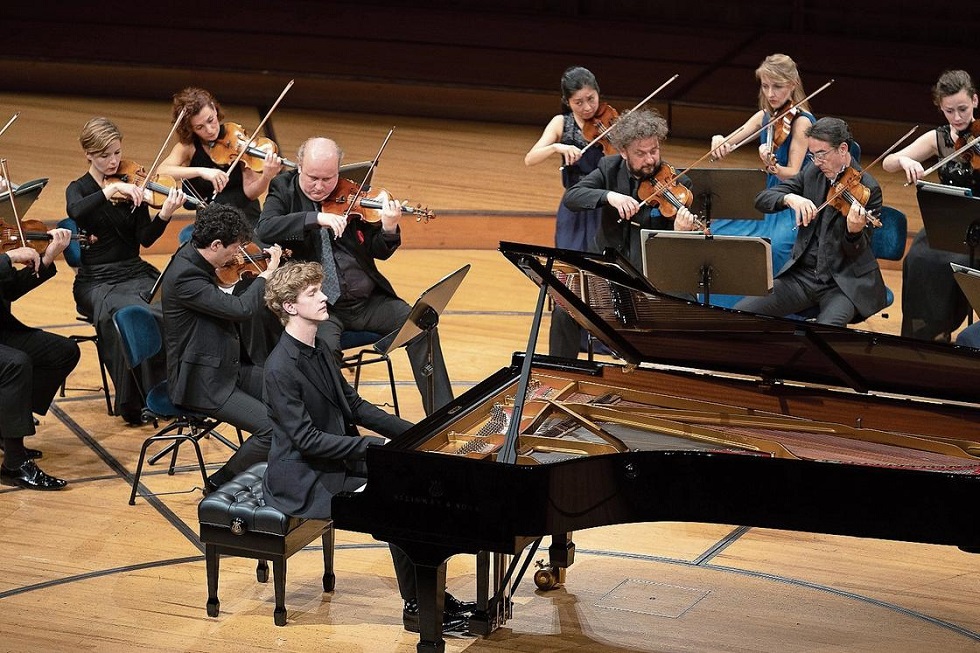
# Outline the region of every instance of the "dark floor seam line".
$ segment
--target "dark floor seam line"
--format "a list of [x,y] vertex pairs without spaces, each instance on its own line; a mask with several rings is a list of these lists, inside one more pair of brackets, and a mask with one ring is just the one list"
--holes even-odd
[[120,573],[194,562],[205,560],[203,555],[194,556],[143,563],[90,572],[34,584],[0,592],[0,599],[6,598],[32,591],[45,589],[79,581],[102,577]]
[[[113,456],[84,429],[55,404],[51,405],[51,412],[91,449],[114,471],[122,478],[126,480],[128,485],[132,486],[134,476]],[[192,530],[168,507],[154,495],[149,493],[148,489],[141,482],[137,498],[142,497],[160,513],[162,517],[187,538],[197,549],[203,553],[203,547],[197,534]]]
[[750,527],[744,526],[738,526],[726,536],[720,540],[694,560],[694,565],[701,565],[708,562],[734,543],[750,530]]

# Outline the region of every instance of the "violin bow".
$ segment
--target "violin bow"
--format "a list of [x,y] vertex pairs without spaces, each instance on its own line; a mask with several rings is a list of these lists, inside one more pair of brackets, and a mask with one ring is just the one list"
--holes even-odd
[[395,127],[393,126],[389,131],[380,147],[378,152],[360,183],[356,192],[351,198],[349,203],[344,212],[343,216],[346,220],[358,200],[366,185],[368,180],[376,167],[393,133]]
[[[675,74],[632,108],[623,113],[631,112],[638,109],[654,97],[667,86],[677,79],[680,74]],[[616,123],[614,122],[597,136],[590,142],[582,148],[582,152],[588,149],[605,137],[615,128]]]
[[3,134],[19,116],[19,112],[15,112],[5,125],[0,130],[0,136],[4,135]]
[[[964,145],[940,160],[922,173],[919,177],[921,179],[935,171],[946,163],[972,147],[977,147],[980,143],[980,139],[968,140],[968,136],[964,134],[965,145]],[[912,182],[906,182],[903,187],[909,186]]]
[[[0,172],[4,178],[8,180],[8,186],[12,186],[8,190],[8,197],[20,239],[21,246],[26,246],[26,241],[23,229],[14,199],[14,194],[7,165],[7,159],[0,157]],[[40,271],[39,266],[35,271],[35,275],[39,276]]]
[[[916,125],[902,136],[867,166],[860,170],[866,172],[883,160],[888,155],[913,134],[918,129],[918,125]],[[815,209],[815,214],[819,212],[834,200],[838,198],[847,188],[840,189],[828,195],[828,198],[820,205]],[[879,224],[874,226],[880,226],[880,222]]]
[[[167,137],[161,146],[151,166],[142,182],[136,186],[142,195],[149,181],[155,173],[161,159],[164,151],[174,134],[178,125],[179,125],[185,114],[186,109],[182,108],[173,124],[171,129]],[[132,211],[135,211],[136,207],[134,204]]]
[[[770,120],[763,122],[762,126],[757,129],[733,146],[729,153],[739,148],[744,145],[771,125],[776,124],[784,117],[823,91],[835,82],[835,79],[831,79],[818,89],[811,93],[795,104],[774,116]],[[736,131],[723,141],[719,146],[727,141],[738,132]],[[688,169],[693,168],[693,164],[687,168]],[[712,161],[718,160],[713,157]],[[704,158],[703,156],[698,162]],[[717,147],[711,150],[717,149]]]
[[239,148],[239,152],[227,170],[233,170],[242,158],[265,124],[284,97],[293,85],[295,80],[290,80],[286,85],[276,100],[267,112],[243,147]]

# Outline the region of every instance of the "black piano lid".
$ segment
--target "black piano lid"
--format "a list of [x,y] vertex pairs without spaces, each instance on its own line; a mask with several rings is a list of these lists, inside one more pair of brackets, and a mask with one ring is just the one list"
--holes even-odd
[[[647,363],[762,378],[768,381],[847,388],[855,391],[899,395],[937,401],[957,401],[977,405],[980,392],[980,350],[789,319],[765,316],[696,303],[660,292],[619,253],[595,254],[501,241],[499,250],[537,285],[547,285],[549,295],[581,325],[630,364]],[[610,294],[601,308],[588,306],[550,271],[552,263],[566,265],[609,280]]]

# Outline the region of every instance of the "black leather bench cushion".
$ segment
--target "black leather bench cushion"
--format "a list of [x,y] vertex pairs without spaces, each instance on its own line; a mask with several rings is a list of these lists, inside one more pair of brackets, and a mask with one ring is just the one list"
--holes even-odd
[[287,516],[276,509],[266,505],[263,499],[262,479],[267,466],[267,462],[260,462],[242,472],[203,499],[198,506],[198,515],[200,523],[218,527],[230,528],[234,520],[241,520],[237,523],[247,532],[264,533],[284,536],[301,524],[304,520]]

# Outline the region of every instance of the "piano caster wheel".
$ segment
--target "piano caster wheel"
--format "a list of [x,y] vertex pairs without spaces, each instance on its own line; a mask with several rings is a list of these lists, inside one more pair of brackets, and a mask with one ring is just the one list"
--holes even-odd
[[555,569],[549,564],[545,564],[542,559],[535,563],[539,568],[534,574],[534,583],[539,590],[546,591],[554,589],[558,585],[559,575]]

